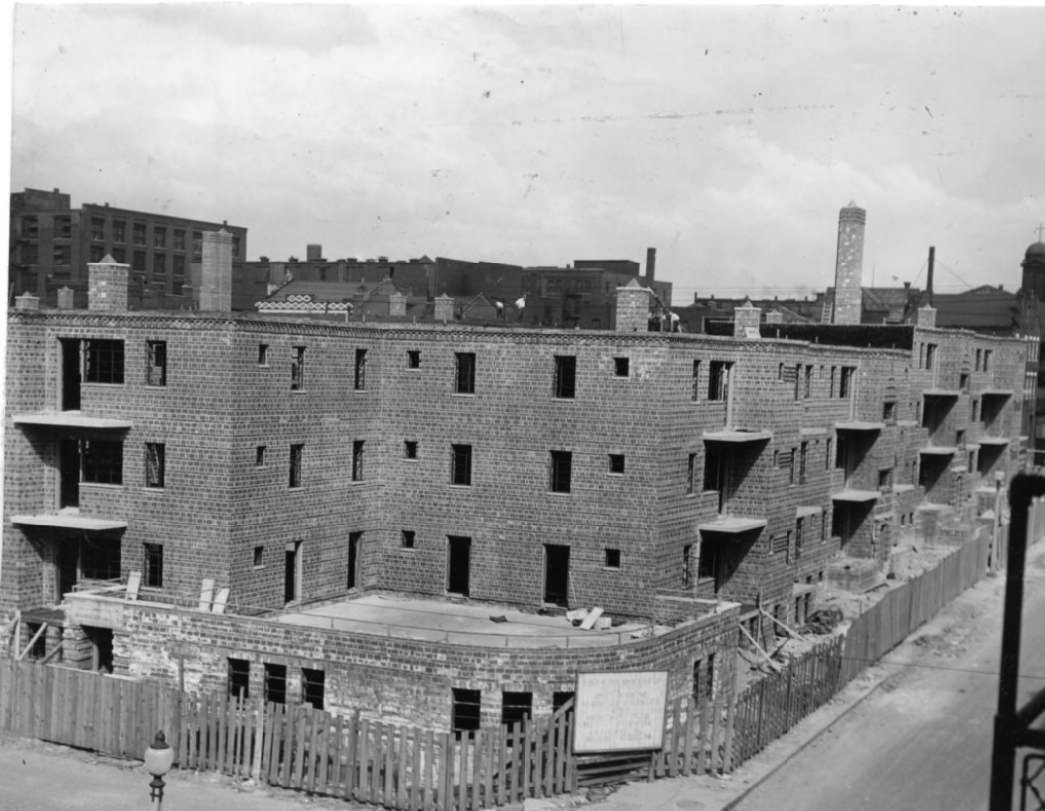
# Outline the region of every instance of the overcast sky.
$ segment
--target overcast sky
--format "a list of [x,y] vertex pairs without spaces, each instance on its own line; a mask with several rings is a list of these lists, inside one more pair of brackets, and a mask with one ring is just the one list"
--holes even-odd
[[443,256],[534,265],[594,258],[644,259],[647,245],[658,248],[657,276],[674,282],[676,305],[702,294],[810,295],[833,282],[838,209],[852,200],[867,209],[864,284],[924,283],[928,246],[936,245],[938,288],[955,291],[985,283],[1019,287],[1021,258],[1045,217],[1045,9],[638,6],[461,6],[179,5],[20,5],[14,13],[11,189],[62,187],[74,200],[228,222],[248,227],[248,258],[304,256],[306,242],[322,243],[326,258]]

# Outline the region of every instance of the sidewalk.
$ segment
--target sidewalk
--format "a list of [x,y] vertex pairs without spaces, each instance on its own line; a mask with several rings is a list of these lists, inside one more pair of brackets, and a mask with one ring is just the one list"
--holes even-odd
[[[628,783],[606,798],[583,806],[594,811],[727,811],[735,806],[755,787],[785,765],[790,758],[802,750],[873,693],[889,678],[905,670],[906,664],[878,664],[867,668],[831,700],[798,723],[789,733],[770,744],[759,754],[727,776],[707,775]],[[1001,580],[986,578],[967,590],[887,655],[889,659],[909,663],[923,652],[914,642],[923,636],[939,633],[944,626],[953,623],[952,613],[956,606],[969,599],[985,600],[984,590],[994,591]]]

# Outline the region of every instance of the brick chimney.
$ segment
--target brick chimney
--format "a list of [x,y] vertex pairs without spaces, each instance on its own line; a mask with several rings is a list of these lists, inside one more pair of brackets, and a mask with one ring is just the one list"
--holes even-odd
[[445,293],[434,299],[434,319],[445,324],[454,320],[454,299]]
[[859,324],[861,320],[862,290],[862,261],[866,215],[866,211],[851,201],[848,206],[840,209],[837,242],[834,301],[832,324]]
[[15,298],[15,310],[21,312],[34,312],[39,310],[39,298],[27,292],[22,295]]
[[306,247],[306,259],[311,262],[316,261],[322,261],[322,244],[308,244]]
[[651,292],[648,288],[642,287],[636,279],[632,279],[627,285],[616,289],[616,301],[614,330],[621,332],[647,332],[649,328],[650,302]]
[[926,305],[917,310],[917,327],[935,328],[936,324],[936,308]]
[[748,299],[742,305],[734,309],[734,337],[756,339],[760,337],[761,309],[753,305]]
[[88,263],[88,310],[106,312],[126,312],[128,308],[128,288],[130,265],[116,262],[110,255],[106,255],[100,263]]
[[218,232],[204,232],[203,237],[201,272],[199,295],[199,310],[204,311],[212,311],[227,312],[231,311],[232,250],[233,236],[222,227]]
[[389,295],[389,315],[394,317],[406,315],[406,309],[407,299],[405,295],[397,291]]
[[57,292],[57,303],[58,309],[65,310],[74,309],[74,291],[67,286],[62,286]]
[[656,248],[652,247],[647,247],[646,264],[646,268],[645,285],[652,289],[655,276],[656,254]]

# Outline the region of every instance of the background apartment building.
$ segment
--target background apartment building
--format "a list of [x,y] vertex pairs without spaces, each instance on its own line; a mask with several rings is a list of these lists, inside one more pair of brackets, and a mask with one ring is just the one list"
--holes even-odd
[[[69,194],[53,191],[29,189],[11,194],[10,225],[9,301],[28,291],[47,306],[58,306],[58,290],[71,289],[74,306],[82,308],[87,306],[87,264],[109,256],[131,267],[128,296],[129,306],[135,309],[180,309],[193,307],[192,271],[202,260],[203,233],[221,228],[222,224],[163,214],[149,213],[90,203],[72,208]],[[224,225],[233,236],[233,258],[244,259],[247,248],[247,228]]]

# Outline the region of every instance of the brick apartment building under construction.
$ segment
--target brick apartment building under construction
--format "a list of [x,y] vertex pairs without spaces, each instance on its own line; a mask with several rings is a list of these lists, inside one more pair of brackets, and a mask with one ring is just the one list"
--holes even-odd
[[[92,264],[88,309],[41,309],[33,296],[21,296],[8,321],[5,490],[0,607],[8,650],[16,620],[38,631],[38,650],[85,666],[110,665],[120,673],[219,688],[229,679],[258,691],[273,672],[285,674],[289,695],[313,699],[318,678],[329,707],[357,707],[446,727],[462,690],[473,691],[483,719],[494,719],[509,696],[529,695],[534,713],[548,712],[584,669],[666,669],[673,695],[691,690],[701,668],[719,658],[711,677],[728,684],[739,617],[756,604],[784,621],[801,622],[822,581],[859,585],[883,576],[899,535],[931,523],[1022,463],[1019,429],[1028,359],[1036,363],[1037,341],[935,329],[932,309],[922,309],[917,326],[761,325],[757,307],[738,307],[732,336],[648,332],[652,293],[635,281],[618,289],[612,330],[571,330],[444,323],[360,323],[228,313],[228,287],[215,284],[197,312],[127,311],[128,266],[108,261]],[[600,606],[614,619],[656,624],[657,632],[614,644],[505,648],[292,626],[275,621],[288,609],[367,593],[409,594],[538,610]],[[203,267],[228,265],[230,235],[207,234]],[[205,578],[228,597],[221,614],[197,604]]]

